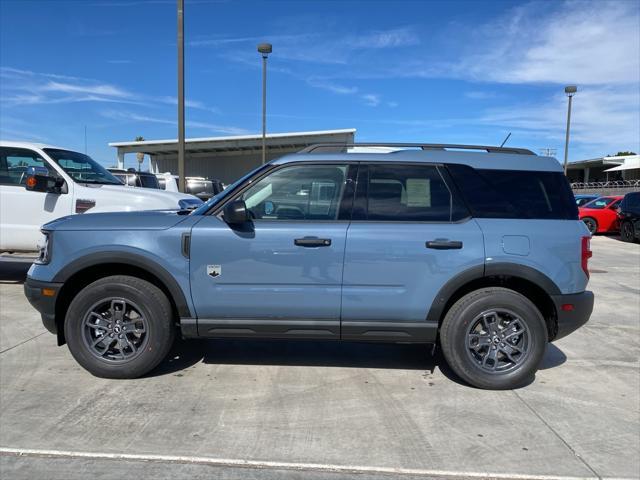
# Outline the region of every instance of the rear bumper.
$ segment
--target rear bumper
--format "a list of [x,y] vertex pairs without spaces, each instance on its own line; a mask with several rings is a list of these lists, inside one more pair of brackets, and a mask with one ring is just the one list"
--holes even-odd
[[[58,333],[55,318],[55,307],[57,298],[60,290],[63,284],[59,283],[45,282],[34,280],[28,277],[24,284],[24,289],[25,295],[29,302],[41,315],[43,324],[48,331],[54,334]],[[53,292],[53,295],[44,295],[44,289],[49,293]]]
[[[556,308],[557,316],[557,332],[553,340],[557,340],[566,336],[585,324],[589,319],[593,310],[594,300],[594,296],[591,290],[576,294],[558,295],[551,296]],[[572,304],[572,309],[567,306]]]

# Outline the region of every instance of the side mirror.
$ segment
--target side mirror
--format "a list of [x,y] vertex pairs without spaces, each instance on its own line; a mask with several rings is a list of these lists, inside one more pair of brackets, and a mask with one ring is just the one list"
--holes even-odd
[[25,185],[25,189],[30,191],[49,192],[60,193],[61,184],[61,180],[50,175],[48,168],[37,166],[27,167]]
[[229,203],[224,207],[223,212],[223,218],[225,222],[232,225],[236,225],[245,223],[249,221],[250,217],[244,201],[240,200],[236,200]]

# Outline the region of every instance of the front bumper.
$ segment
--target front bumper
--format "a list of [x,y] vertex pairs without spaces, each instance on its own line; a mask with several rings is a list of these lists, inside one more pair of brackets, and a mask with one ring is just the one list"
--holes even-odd
[[556,308],[557,316],[557,332],[553,340],[557,340],[566,336],[585,324],[589,319],[593,309],[594,301],[594,296],[591,290],[576,294],[558,295],[551,296]]
[[40,281],[27,277],[24,286],[25,295],[32,306],[40,312],[43,324],[48,331],[54,334],[58,334],[55,316],[55,306],[58,295],[63,284],[59,283],[46,282]]

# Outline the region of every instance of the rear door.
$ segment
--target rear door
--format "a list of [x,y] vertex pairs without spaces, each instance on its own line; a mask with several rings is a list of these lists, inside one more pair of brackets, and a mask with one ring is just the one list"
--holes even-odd
[[354,167],[344,164],[293,164],[277,168],[228,200],[242,199],[254,218],[245,225],[231,227],[216,215],[205,216],[192,229],[190,274],[193,301],[198,315],[198,331],[200,336],[258,336],[283,337],[340,338],[340,319],[341,285],[346,235],[353,196],[353,182],[349,180]]
[[484,249],[482,232],[475,221],[470,219],[466,211],[447,184],[445,171],[437,165],[427,164],[374,163],[361,166],[357,181],[357,191],[352,220],[347,235],[342,301],[342,338],[349,339],[412,341],[434,341],[438,322],[427,321],[428,312],[440,289],[455,275],[475,267],[482,270],[484,259]]

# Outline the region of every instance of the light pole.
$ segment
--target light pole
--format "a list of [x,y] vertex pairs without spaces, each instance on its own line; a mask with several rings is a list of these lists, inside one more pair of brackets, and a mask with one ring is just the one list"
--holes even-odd
[[177,46],[178,68],[178,94],[177,98],[178,114],[178,187],[180,192],[185,192],[185,116],[184,87],[184,0],[177,0]]
[[573,95],[577,92],[577,86],[573,85],[568,85],[570,86],[566,86],[564,90],[566,95],[568,96],[568,109],[567,116],[566,137],[565,141],[564,164],[564,172],[566,177],[567,172],[568,156],[568,151],[570,131],[570,123],[571,115],[572,99]]
[[269,54],[272,53],[272,45],[268,43],[262,43],[257,46],[258,52],[262,54],[263,64],[262,89],[263,90],[262,101],[262,164],[266,164],[266,86],[267,64],[267,59]]

